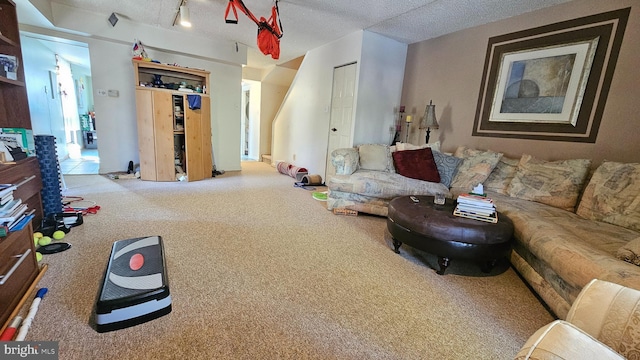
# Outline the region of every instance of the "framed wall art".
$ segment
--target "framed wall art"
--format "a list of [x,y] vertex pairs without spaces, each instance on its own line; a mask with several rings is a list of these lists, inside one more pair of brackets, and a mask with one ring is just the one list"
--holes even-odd
[[559,141],[595,142],[602,115],[630,10],[626,8],[490,38],[488,45],[473,131],[473,136],[504,137]]

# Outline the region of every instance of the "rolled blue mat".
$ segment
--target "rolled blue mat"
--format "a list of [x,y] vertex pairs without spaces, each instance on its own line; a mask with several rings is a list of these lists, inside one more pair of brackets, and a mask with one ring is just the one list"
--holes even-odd
[[62,212],[62,196],[60,172],[60,168],[57,155],[55,137],[52,135],[35,135],[34,138],[36,153],[40,167],[43,187],[41,191],[41,195],[43,206],[43,210],[46,218],[48,215]]

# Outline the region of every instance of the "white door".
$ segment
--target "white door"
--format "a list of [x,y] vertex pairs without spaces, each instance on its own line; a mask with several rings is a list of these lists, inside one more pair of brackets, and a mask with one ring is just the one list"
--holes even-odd
[[335,168],[331,163],[331,152],[336,149],[340,148],[351,147],[354,99],[357,63],[352,63],[334,68],[330,121],[328,142],[327,159],[327,163],[325,173],[325,183],[329,177],[335,175]]

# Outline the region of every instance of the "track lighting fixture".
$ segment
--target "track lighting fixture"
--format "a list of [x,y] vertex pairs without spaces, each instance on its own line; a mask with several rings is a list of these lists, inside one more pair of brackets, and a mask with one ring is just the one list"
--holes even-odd
[[189,8],[186,6],[187,2],[186,0],[181,0],[180,4],[179,9],[174,19],[173,26],[175,26],[178,22],[178,18],[179,20],[179,24],[184,27],[191,27],[190,16]]

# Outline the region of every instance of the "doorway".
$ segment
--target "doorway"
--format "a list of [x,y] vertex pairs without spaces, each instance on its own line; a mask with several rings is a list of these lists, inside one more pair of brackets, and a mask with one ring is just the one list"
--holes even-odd
[[259,152],[260,146],[260,121],[261,83],[257,81],[247,80],[243,80],[242,86],[241,113],[241,132],[240,136],[241,142],[241,161],[258,161],[260,156]]
[[353,113],[357,63],[351,63],[334,68],[330,120],[325,178],[326,181],[335,174],[335,168],[331,163],[331,154],[334,149],[350,147],[352,143]]
[[56,140],[57,155],[62,174],[99,174],[99,158],[97,146],[98,138],[94,108],[91,71],[88,44],[71,40],[27,32],[21,32],[21,39],[27,91],[33,130],[35,135],[53,135]]

